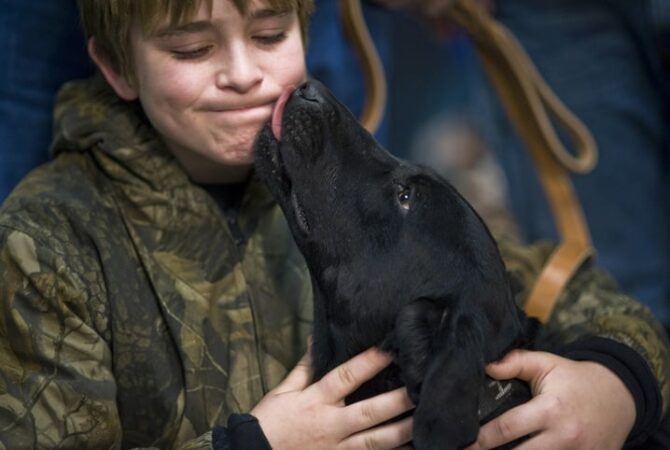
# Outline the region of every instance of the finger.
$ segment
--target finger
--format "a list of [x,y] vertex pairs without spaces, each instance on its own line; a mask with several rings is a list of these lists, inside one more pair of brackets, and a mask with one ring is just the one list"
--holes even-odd
[[557,450],[575,448],[574,446],[568,445],[559,445],[558,443],[563,441],[560,437],[554,436],[546,432],[532,437],[529,439],[514,447],[514,450],[534,450],[555,449]]
[[492,449],[513,441],[519,438],[540,432],[544,429],[546,422],[546,409],[542,408],[541,401],[531,400],[530,402],[511,409],[487,423],[481,427],[478,435],[477,444],[474,448],[481,449]]
[[406,388],[399,388],[353,404],[345,408],[344,415],[345,428],[352,430],[363,430],[387,421],[414,408],[414,405],[409,398]]
[[307,351],[296,365],[286,377],[274,390],[275,393],[279,394],[292,391],[303,390],[310,384],[313,377],[311,353],[311,349],[308,345]]
[[516,350],[509,352],[502,360],[490,364],[486,367],[486,371],[489,376],[500,380],[517,378],[525,381],[532,385],[539,380],[555,366],[556,362],[556,356],[545,352],[521,350]]
[[334,402],[342,401],[347,395],[353,392],[362,384],[373,377],[392,362],[391,356],[376,348],[371,348],[355,356],[326,374],[314,387],[320,391],[324,399]]
[[411,416],[398,421],[363,431],[352,436],[342,442],[339,448],[343,450],[358,450],[363,449],[386,450],[391,450],[408,443],[412,440],[412,430],[413,422]]

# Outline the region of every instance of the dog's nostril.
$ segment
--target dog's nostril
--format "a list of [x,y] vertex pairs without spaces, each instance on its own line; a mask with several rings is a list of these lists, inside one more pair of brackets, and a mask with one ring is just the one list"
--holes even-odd
[[299,88],[297,93],[302,97],[307,100],[314,101],[318,101],[320,96],[317,88],[313,84],[308,82],[303,85]]

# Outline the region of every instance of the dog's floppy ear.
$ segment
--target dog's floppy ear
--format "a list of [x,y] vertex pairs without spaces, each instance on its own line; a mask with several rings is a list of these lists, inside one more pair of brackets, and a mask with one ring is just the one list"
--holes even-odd
[[420,298],[405,304],[397,314],[393,331],[382,345],[383,349],[393,354],[395,363],[400,367],[403,381],[413,402],[418,405],[421,390],[427,368],[427,364],[431,356],[431,346],[440,327],[440,322],[445,319],[447,313],[444,308],[440,308],[435,301],[425,298]]
[[461,343],[455,341],[445,345],[435,354],[428,367],[425,377],[419,403],[414,414],[414,443],[417,448],[429,450],[455,450],[463,448],[475,441],[479,430],[479,418],[478,411],[480,386],[483,379],[483,369],[478,357],[466,347],[458,347]]
[[417,447],[423,449],[460,449],[475,441],[479,428],[478,410],[479,398],[479,389],[484,377],[484,364],[482,358],[482,336],[472,317],[461,315],[452,311],[438,329],[431,346],[432,357],[425,373],[419,403],[414,414],[414,441]]
[[484,364],[482,356],[483,338],[478,325],[472,318],[458,311],[458,307],[451,309],[446,306],[450,303],[444,300],[418,299],[404,305],[397,317],[395,329],[386,346],[395,356],[395,362],[399,366],[410,397],[418,405],[414,415],[414,443],[417,448],[441,450],[463,448],[475,440],[479,429],[478,408],[479,391],[484,377]]

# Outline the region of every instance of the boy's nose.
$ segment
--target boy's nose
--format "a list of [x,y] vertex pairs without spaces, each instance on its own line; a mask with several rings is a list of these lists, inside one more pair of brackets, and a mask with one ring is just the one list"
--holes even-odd
[[236,48],[231,48],[228,58],[222,64],[222,66],[217,75],[216,80],[217,87],[221,89],[231,89],[242,92],[247,91],[257,84],[262,80],[262,71],[260,67],[256,62],[253,55],[244,46],[240,46]]

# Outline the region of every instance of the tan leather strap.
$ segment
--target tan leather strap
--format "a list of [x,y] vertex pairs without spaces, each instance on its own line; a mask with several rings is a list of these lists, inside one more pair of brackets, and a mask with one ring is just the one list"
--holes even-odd
[[372,134],[378,129],[382,119],[386,105],[387,85],[383,66],[364,19],[362,8],[360,0],[340,0],[339,9],[341,21],[345,35],[350,42],[358,58],[362,68],[366,96],[364,102],[363,110],[360,117],[361,124]]
[[[567,172],[585,173],[593,168],[597,159],[596,145],[589,131],[556,96],[546,84],[522,47],[508,30],[489,15],[475,0],[455,0],[449,17],[470,34],[487,72],[512,122],[529,149],[554,217],[561,240],[538,277],[526,304],[526,313],[543,321],[548,320],[563,289],[581,265],[594,254],[587,225]],[[376,58],[362,64],[366,82],[369,108],[383,108],[385,104],[375,103],[375,90],[386,86],[379,60],[364,23],[359,0],[340,0],[342,19],[350,39],[362,61],[372,52]],[[576,156],[571,155],[562,144],[550,119],[550,115],[566,130],[573,141],[577,152]]]
[[[490,16],[488,12],[482,8],[476,0],[455,0],[450,15],[451,19],[468,32],[475,44],[478,53],[485,65],[487,71],[500,95],[505,95],[502,99],[506,108],[522,111],[533,115],[524,118],[522,122],[514,125],[518,128],[535,127],[539,135],[533,140],[550,152],[563,167],[575,173],[586,173],[593,169],[597,160],[597,148],[592,136],[587,128],[558,98],[544,80],[521,45],[509,30]],[[577,157],[572,156],[565,148],[558,137],[550,119],[550,113],[570,135],[577,151]]]
[[593,251],[591,247],[569,242],[562,242],[554,251],[544,267],[532,289],[525,307],[525,311],[529,316],[537,318],[543,322],[548,320],[562,291],[581,265],[593,255]]
[[[526,306],[526,313],[543,321],[548,320],[564,287],[583,263],[594,254],[587,224],[570,180],[568,171],[584,173],[592,169],[597,161],[596,144],[589,131],[554,94],[544,81],[523,48],[506,28],[491,17],[475,0],[456,0],[451,15],[452,19],[469,32],[474,42],[478,53],[495,88],[513,124],[527,145],[530,152],[552,211],[561,240],[540,274],[529,296]],[[577,151],[576,158],[569,154],[559,139],[548,114],[553,116],[572,138]]]

